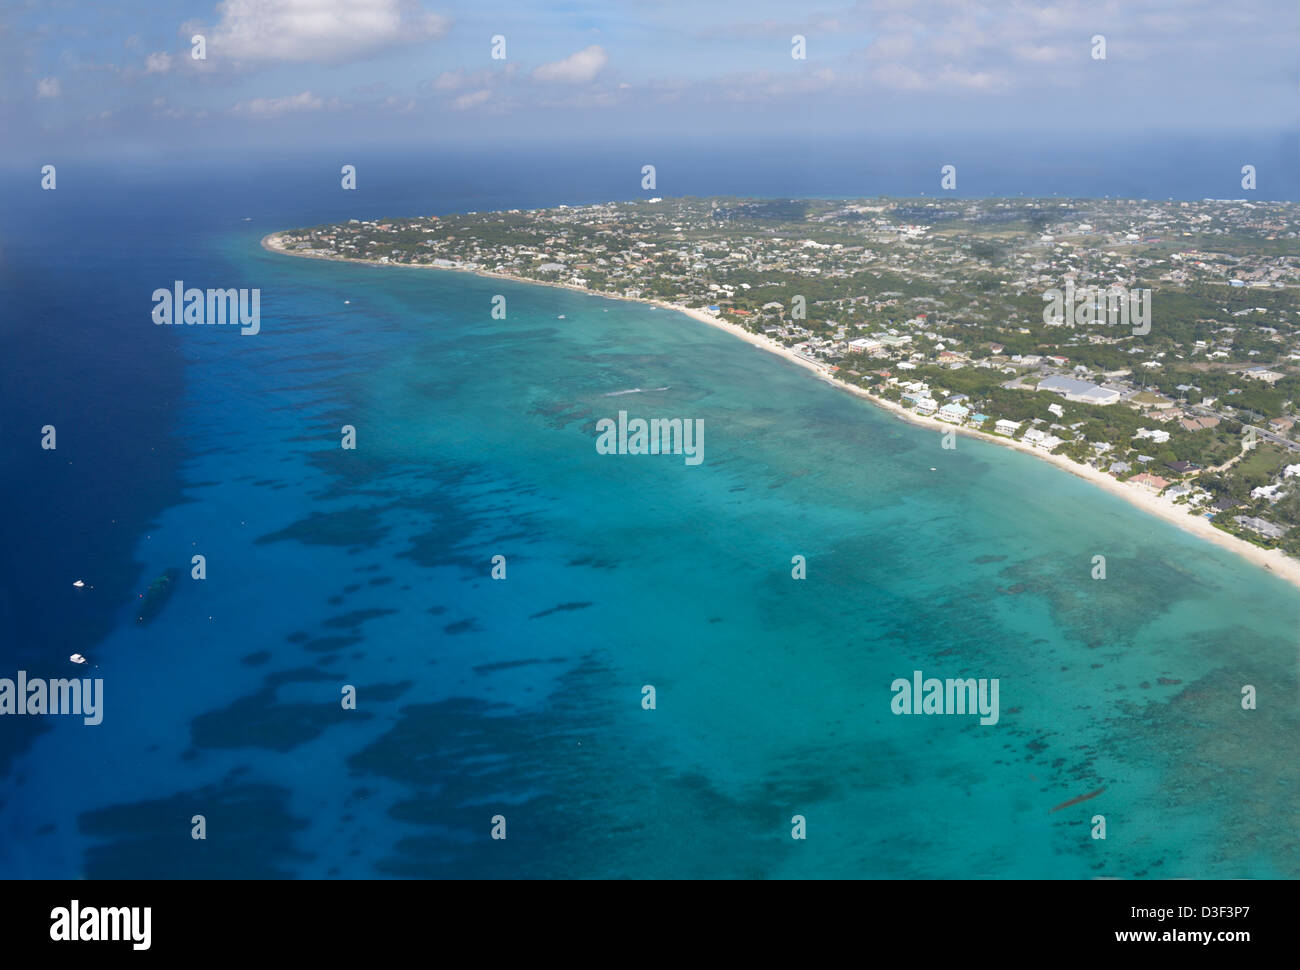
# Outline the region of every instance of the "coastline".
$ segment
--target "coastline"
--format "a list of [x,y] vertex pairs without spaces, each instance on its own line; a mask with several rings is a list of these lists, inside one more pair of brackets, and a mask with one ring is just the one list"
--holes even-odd
[[1104,472],[1011,439],[918,414],[835,377],[825,366],[803,358],[785,346],[736,324],[700,310],[660,300],[614,295],[570,284],[535,280],[489,270],[400,263],[381,263],[375,260],[291,252],[280,245],[279,233],[269,233],[261,239],[261,246],[269,251],[302,258],[410,269],[430,269],[464,273],[527,284],[561,288],[610,299],[641,303],[676,312],[730,334],[757,348],[776,355],[809,371],[825,382],[866,400],[916,426],[976,438],[1034,456],[1095,485],[1146,512],[1235,554],[1300,589],[1300,560],[1292,559],[1277,549],[1265,549],[1217,529],[1201,515],[1189,515],[1185,505],[1176,505],[1138,486],[1120,482]]

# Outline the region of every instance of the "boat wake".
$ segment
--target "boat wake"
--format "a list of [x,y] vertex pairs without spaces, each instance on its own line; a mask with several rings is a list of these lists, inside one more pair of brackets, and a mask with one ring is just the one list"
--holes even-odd
[[[637,393],[645,393],[647,389],[636,388],[608,393],[602,396],[619,396]],[[659,391],[668,390],[672,386],[664,386],[648,390]]]

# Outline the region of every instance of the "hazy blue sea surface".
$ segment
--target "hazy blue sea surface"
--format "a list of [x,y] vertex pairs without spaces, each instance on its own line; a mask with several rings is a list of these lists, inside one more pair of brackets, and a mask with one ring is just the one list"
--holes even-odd
[[[102,676],[105,720],[0,718],[0,874],[9,877],[404,876],[1297,877],[1296,641],[1300,591],[1040,461],[970,439],[944,451],[939,441],[771,356],[675,313],[565,291],[438,271],[346,265],[276,256],[257,245],[267,231],[331,219],[477,207],[483,198],[411,184],[350,209],[328,187],[294,194],[278,183],[132,179],[83,187],[63,174],[58,202],[19,193],[3,249],[5,510],[2,675]],[[173,282],[262,289],[262,332],[152,326],[150,292]],[[926,676],[999,678],[1001,718],[892,715],[890,682],[920,669]],[[705,458],[597,455],[594,423],[623,409],[634,416],[703,419]],[[175,595],[152,624],[134,623],[138,595],[169,566],[183,570]],[[566,202],[553,186],[502,204]],[[58,450],[38,448],[44,423],[58,426]],[[188,578],[193,554],[207,557],[207,580]],[[1242,685],[1259,689],[1258,710],[1241,710]],[[342,425],[356,427],[357,450],[340,449]],[[790,839],[792,815],[806,817],[807,840]],[[508,839],[490,839],[493,815],[506,816]],[[490,318],[493,295],[507,297],[507,320]],[[488,578],[494,555],[506,556],[507,579]],[[206,817],[207,840],[190,839],[192,816]],[[807,557],[807,580],[791,579],[793,555]],[[1107,579],[1090,578],[1095,554],[1107,556]],[[1103,787],[1101,796],[1054,812],[1056,805]],[[356,687],[357,710],[341,709],[343,685]],[[1107,819],[1106,841],[1088,835],[1096,814]],[[98,666],[88,671],[65,661],[77,649]],[[656,687],[656,710],[641,708],[643,685]]]

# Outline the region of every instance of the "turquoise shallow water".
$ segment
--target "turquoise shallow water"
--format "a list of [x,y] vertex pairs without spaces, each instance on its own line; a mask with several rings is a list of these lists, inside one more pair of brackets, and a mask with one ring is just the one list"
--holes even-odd
[[[443,272],[322,263],[269,254],[244,234],[228,238],[220,255],[231,278],[257,280],[264,292],[261,335],[177,331],[189,366],[176,431],[188,448],[183,502],[166,511],[137,550],[152,576],[203,551],[209,579],[185,582],[152,626],[121,625],[97,650],[109,711],[98,730],[60,722],[32,746],[15,773],[22,796],[0,809],[8,870],[43,875],[998,877],[1296,877],[1297,626],[1300,591],[1034,458],[964,438],[955,449],[778,359],[676,313],[564,291]],[[988,727],[967,716],[893,716],[890,683],[919,669],[934,677],[999,678],[1001,721]],[[634,416],[703,419],[705,459],[596,454],[594,423],[623,409]],[[208,818],[208,840],[188,839],[193,813]],[[357,686],[357,711],[339,708],[341,686]],[[1241,685],[1258,688],[1258,710],[1241,710]],[[357,427],[357,450],[339,448],[341,425]],[[507,296],[508,319],[490,319],[492,295]],[[493,555],[507,557],[507,579],[489,579]],[[505,842],[488,837],[495,814],[507,817]],[[807,818],[807,840],[789,838],[794,814]],[[807,579],[791,579],[791,556],[807,557]],[[1053,806],[1102,787],[1099,797],[1053,812]],[[1107,579],[1090,578],[1095,554],[1107,556]],[[1107,839],[1089,838],[1096,814],[1106,816]],[[656,710],[640,706],[645,684],[656,687]]]

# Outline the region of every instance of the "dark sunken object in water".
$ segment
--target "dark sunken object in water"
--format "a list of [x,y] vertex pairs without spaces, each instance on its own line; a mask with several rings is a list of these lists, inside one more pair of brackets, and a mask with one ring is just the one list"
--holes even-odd
[[136,623],[144,625],[152,621],[166,604],[175,589],[175,582],[181,571],[175,568],[168,568],[164,573],[154,580],[145,593],[141,594],[137,611]]

